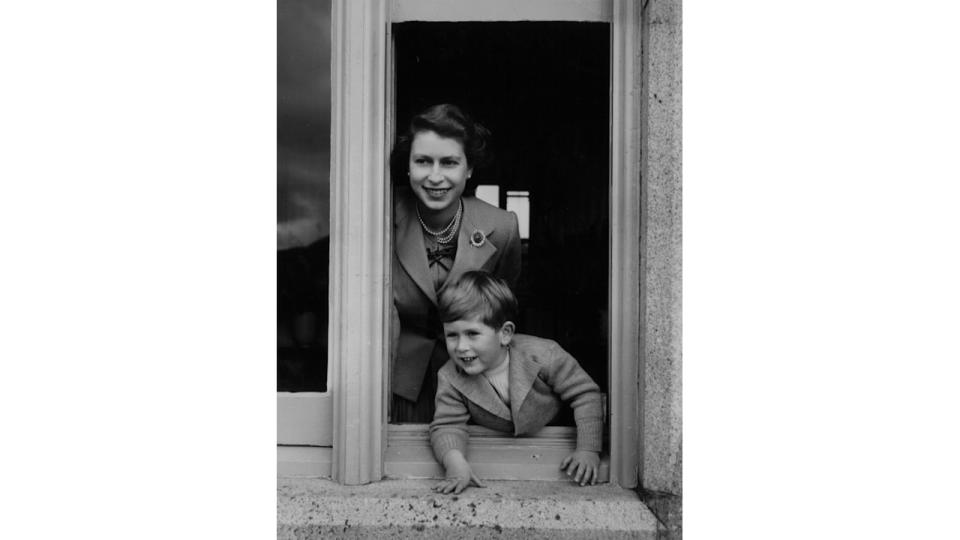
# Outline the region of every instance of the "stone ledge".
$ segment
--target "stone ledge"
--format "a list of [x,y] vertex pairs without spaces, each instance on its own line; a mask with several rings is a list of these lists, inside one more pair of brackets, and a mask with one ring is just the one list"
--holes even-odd
[[565,482],[521,481],[488,481],[486,488],[471,488],[457,496],[435,494],[431,490],[435,480],[388,480],[363,486],[341,486],[328,479],[278,479],[278,539],[390,537],[394,538],[443,539],[488,537],[533,539],[618,538],[657,539],[658,521],[635,492],[608,485],[581,487]]

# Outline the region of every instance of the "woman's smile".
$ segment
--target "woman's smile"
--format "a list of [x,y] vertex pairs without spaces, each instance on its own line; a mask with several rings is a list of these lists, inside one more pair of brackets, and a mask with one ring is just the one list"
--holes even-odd
[[444,197],[448,193],[450,192],[451,188],[432,188],[424,187],[424,191],[426,191],[431,197],[439,199]]
[[431,226],[439,228],[447,224],[453,217],[459,206],[458,202],[472,171],[468,165],[461,142],[454,138],[444,137],[432,131],[422,131],[416,133],[412,142],[409,160],[409,178],[410,184],[419,201],[424,220]]

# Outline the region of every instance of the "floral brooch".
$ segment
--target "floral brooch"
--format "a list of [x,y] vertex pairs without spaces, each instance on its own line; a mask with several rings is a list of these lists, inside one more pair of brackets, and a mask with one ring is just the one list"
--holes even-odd
[[470,242],[473,246],[478,248],[484,245],[486,241],[486,234],[479,230],[474,230],[470,236]]

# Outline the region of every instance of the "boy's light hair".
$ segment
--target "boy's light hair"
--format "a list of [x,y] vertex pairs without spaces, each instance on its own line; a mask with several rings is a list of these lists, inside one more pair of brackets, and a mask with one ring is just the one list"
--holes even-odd
[[467,271],[457,281],[450,284],[441,291],[438,299],[439,315],[442,323],[479,317],[484,324],[494,328],[500,328],[506,321],[514,321],[518,311],[518,302],[507,284],[502,280],[484,271]]

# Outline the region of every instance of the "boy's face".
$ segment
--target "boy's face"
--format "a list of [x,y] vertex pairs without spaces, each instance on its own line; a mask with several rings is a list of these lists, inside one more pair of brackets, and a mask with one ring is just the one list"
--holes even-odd
[[471,376],[480,374],[500,366],[506,357],[506,347],[510,342],[512,338],[514,327],[513,323],[508,321],[497,330],[481,321],[479,317],[469,319],[462,319],[448,323],[443,323],[447,349],[450,356],[462,371]]

